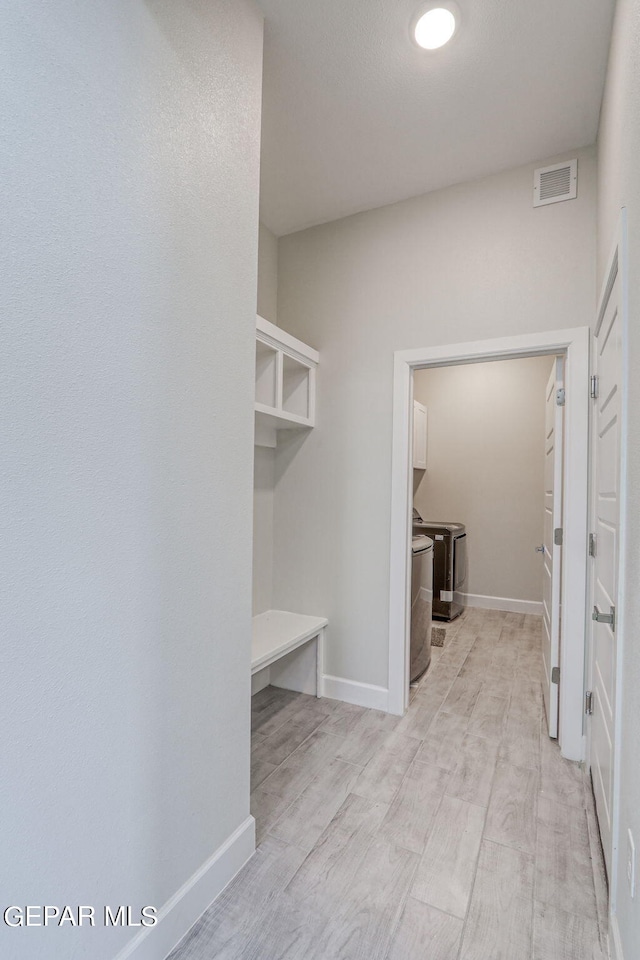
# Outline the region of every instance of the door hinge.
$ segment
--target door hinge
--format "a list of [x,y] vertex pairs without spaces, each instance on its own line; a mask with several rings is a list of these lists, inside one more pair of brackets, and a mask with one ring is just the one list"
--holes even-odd
[[556,392],[556,404],[559,406],[565,406],[565,400],[566,396],[565,392],[565,388],[559,388]]
[[560,680],[560,666],[556,666],[552,668],[551,675],[551,682],[555,684],[559,684]]
[[559,527],[554,529],[554,544],[558,546],[562,546],[563,542],[563,528]]
[[599,377],[596,375],[592,375],[590,378],[590,397],[593,399],[597,399],[599,394]]
[[595,558],[597,551],[597,535],[593,533],[589,533],[589,541],[588,552],[589,556]]
[[593,695],[592,691],[587,691],[585,694],[585,714],[589,715],[593,715]]
[[615,606],[610,606],[610,614],[601,613],[597,605],[594,605],[592,615],[592,620],[601,623],[609,624],[614,632],[615,630]]

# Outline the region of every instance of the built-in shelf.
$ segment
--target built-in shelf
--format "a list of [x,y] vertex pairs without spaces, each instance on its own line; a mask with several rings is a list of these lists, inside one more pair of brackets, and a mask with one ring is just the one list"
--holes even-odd
[[301,645],[319,635],[328,622],[326,618],[299,614],[277,610],[270,610],[253,617],[253,623],[251,657],[251,668],[252,674],[272,664]]
[[315,422],[315,376],[319,358],[318,352],[275,325],[258,316],[256,322],[255,441],[257,445],[273,447],[277,446],[277,431],[284,429],[300,429],[313,427]]
[[276,393],[277,371],[278,353],[276,349],[264,343],[260,340],[256,340],[255,403],[272,408],[276,406]]
[[284,354],[283,359],[283,379],[282,404],[283,412],[309,420],[310,416],[310,375],[311,371],[309,367],[292,357]]
[[321,697],[324,691],[323,655],[324,645],[324,632],[328,622],[326,618],[299,614],[278,610],[269,610],[254,617],[251,654],[252,689],[256,692],[268,684]]

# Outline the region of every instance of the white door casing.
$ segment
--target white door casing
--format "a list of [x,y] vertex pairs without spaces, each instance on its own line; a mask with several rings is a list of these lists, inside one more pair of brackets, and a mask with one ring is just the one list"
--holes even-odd
[[561,589],[563,620],[563,642],[561,650],[562,695],[559,720],[560,746],[563,756],[573,760],[585,760],[583,719],[584,689],[588,493],[589,401],[588,392],[590,331],[586,326],[530,334],[398,351],[394,355],[394,372],[389,599],[389,662],[387,710],[401,716],[409,703],[410,551],[412,492],[412,443],[413,371],[420,368],[517,357],[566,354],[565,385],[566,390],[564,486],[564,551]]
[[560,605],[562,550],[561,541],[556,543],[555,530],[562,530],[563,405],[558,402],[559,391],[564,391],[563,358],[555,358],[546,390],[545,405],[545,439],[543,553],[543,636],[542,651],[543,673],[542,682],[549,737],[558,737],[559,693],[559,676],[554,677],[554,671],[560,671],[560,645],[561,611]]
[[616,765],[618,692],[620,663],[619,648],[619,568],[620,564],[621,432],[623,364],[623,320],[621,307],[621,280],[618,268],[618,257],[614,257],[600,308],[595,337],[593,372],[597,383],[593,415],[592,472],[592,531],[595,536],[591,576],[591,598],[592,608],[589,674],[592,700],[589,736],[589,759],[605,862],[610,881],[614,881]]

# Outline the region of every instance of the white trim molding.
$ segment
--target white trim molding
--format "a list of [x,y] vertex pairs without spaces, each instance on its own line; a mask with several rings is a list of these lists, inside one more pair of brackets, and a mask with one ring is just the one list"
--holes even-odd
[[489,609],[510,612],[541,616],[543,611],[543,605],[541,601],[534,601],[511,598],[498,597],[470,594],[462,594],[466,606],[474,608]]
[[323,696],[332,699],[341,700],[356,705],[387,712],[388,708],[389,692],[387,688],[324,674],[323,679]]
[[255,852],[255,819],[250,815],[232,834],[159,910],[157,923],[138,932],[133,938],[117,955],[115,960],[157,960],[168,955],[210,905],[220,894]]
[[619,926],[616,914],[612,913],[609,918],[609,948],[611,960],[624,960],[624,956]]
[[268,666],[251,676],[251,696],[253,696],[271,684],[271,676],[270,667]]
[[[621,792],[623,721],[622,717],[626,632],[626,614],[625,591],[633,592],[637,584],[628,581],[626,560],[628,549],[628,465],[629,447],[628,436],[629,402],[628,398],[630,377],[628,344],[629,340],[629,275],[627,209],[622,207],[618,225],[615,257],[621,281],[620,306],[622,321],[623,342],[622,346],[623,358],[620,409],[621,413],[620,436],[619,542],[618,591],[616,602],[616,675],[615,738],[614,749],[612,838],[613,836],[612,879],[610,886],[610,902],[612,906],[612,929],[619,955],[618,960],[623,960],[621,938],[616,914],[621,868],[626,873],[626,864],[620,860],[622,844],[620,802]],[[614,270],[611,265],[609,275]]]
[[[610,924],[610,947],[614,960],[623,960],[621,940],[616,916],[618,892],[621,880],[625,875],[625,864],[622,860],[621,847],[624,841],[621,835],[620,816],[622,724],[622,693],[624,682],[624,657],[626,638],[625,592],[636,589],[636,585],[628,583],[626,562],[628,530],[627,516],[628,508],[627,464],[628,456],[628,385],[631,374],[628,358],[628,336],[629,322],[627,209],[622,207],[606,267],[597,308],[594,335],[598,335],[616,278],[620,281],[619,308],[621,319],[623,363],[621,385],[620,412],[619,515],[618,566],[615,626],[616,641],[614,725],[613,730],[613,779],[611,845],[611,866],[609,882]],[[593,689],[593,673],[592,624],[589,618],[587,630],[587,665],[586,673],[588,689]],[[586,766],[590,771],[591,755],[591,722],[587,721],[585,728],[586,738]],[[589,577],[589,610],[593,602],[593,580]],[[592,499],[591,518],[593,523],[595,503]],[[592,459],[590,469],[593,478],[594,463]]]
[[394,360],[390,573],[388,711],[402,716],[408,704],[409,693],[408,660],[409,656],[410,582],[409,575],[412,495],[411,444],[411,415],[413,395],[413,372],[419,368],[532,356],[566,356],[566,407],[564,501],[564,556],[561,595],[564,625],[560,665],[562,680],[559,739],[562,755],[573,760],[583,761],[583,711],[586,610],[589,422],[589,358],[590,332],[588,326],[495,339],[397,351]]

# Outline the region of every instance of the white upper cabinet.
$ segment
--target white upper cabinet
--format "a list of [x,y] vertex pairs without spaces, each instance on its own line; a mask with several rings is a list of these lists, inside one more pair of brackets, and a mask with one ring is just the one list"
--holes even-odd
[[422,404],[414,400],[413,407],[413,465],[414,469],[426,469],[427,465],[427,408]]
[[277,442],[277,431],[281,429],[309,428],[315,425],[315,376],[319,358],[319,353],[275,325],[258,316],[256,324],[256,382],[255,405],[255,441],[257,445],[275,447]]

